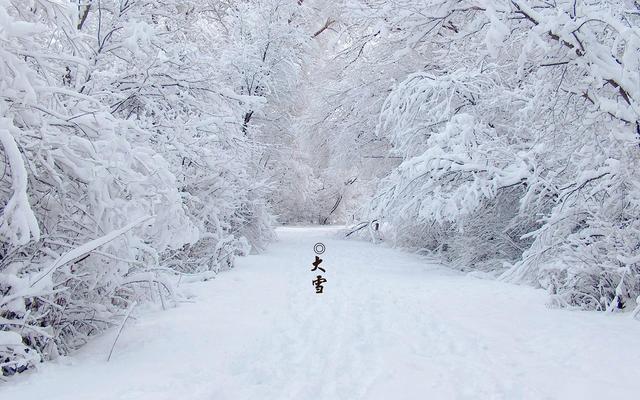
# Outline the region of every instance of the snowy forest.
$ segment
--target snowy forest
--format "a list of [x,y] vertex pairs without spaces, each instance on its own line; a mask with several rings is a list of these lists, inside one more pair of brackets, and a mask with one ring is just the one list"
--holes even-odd
[[346,241],[366,241],[437,259],[449,269],[483,279],[545,290],[547,307],[569,314],[577,309],[632,319],[640,313],[640,1],[629,0],[0,0],[0,381],[73,353],[107,330],[120,326],[134,307],[151,303],[169,309],[179,303],[185,283],[214,279],[246,256],[264,253],[277,241],[276,228],[282,225],[338,225]]

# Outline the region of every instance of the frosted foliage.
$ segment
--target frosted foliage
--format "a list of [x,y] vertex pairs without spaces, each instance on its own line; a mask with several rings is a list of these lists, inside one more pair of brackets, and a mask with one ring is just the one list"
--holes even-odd
[[9,173],[12,181],[11,188],[13,192],[10,198],[3,209],[3,213],[0,219],[0,237],[13,244],[22,245],[28,243],[31,238],[38,239],[40,232],[36,218],[30,206],[28,199],[27,188],[28,184],[27,173],[21,154],[13,137],[10,132],[10,128],[16,129],[12,126],[6,118],[2,120],[6,125],[5,129],[0,128],[0,142],[3,146],[6,159],[6,166],[10,169]]
[[[446,50],[436,37],[418,44],[434,56],[423,72],[412,73],[396,85],[381,109],[378,133],[389,139],[403,161],[379,187],[379,196],[374,202],[374,214],[383,216],[399,234],[416,223],[424,242],[413,240],[410,246],[440,251],[462,268],[496,271],[505,279],[531,282],[549,289],[554,304],[601,310],[632,309],[640,290],[638,263],[640,236],[638,220],[640,189],[637,173],[639,159],[638,126],[640,91],[637,70],[639,33],[636,4],[619,2],[538,4],[515,2],[465,2],[469,7],[450,8],[444,22],[436,22],[438,13],[432,9],[434,33],[452,40]],[[480,50],[467,52],[472,45]]]
[[[278,124],[267,118],[291,96],[301,64],[301,55],[311,37],[304,31],[303,6],[279,1],[241,1],[236,8],[223,2],[134,0],[70,1],[0,0],[0,207],[0,364],[3,375],[11,375],[82,346],[90,337],[119,322],[132,304],[155,300],[164,307],[178,299],[174,284],[189,274],[190,279],[205,278],[234,265],[235,256],[261,250],[273,238],[271,205],[279,200],[274,184],[283,167],[260,163],[281,140],[272,138]],[[243,15],[260,19],[269,10],[279,10],[269,34],[258,30],[238,41]],[[239,65],[243,71],[256,74],[256,90],[243,90],[243,77],[237,75]],[[291,28],[283,36],[274,37],[287,24]],[[249,111],[264,119],[246,120]],[[263,57],[265,46],[272,57]]]
[[76,349],[107,328],[120,323],[134,305],[152,301],[165,308],[180,300],[179,282],[210,278],[234,265],[237,256],[262,251],[274,237],[274,223],[352,224],[360,236],[435,255],[462,270],[548,289],[552,305],[610,312],[640,310],[640,59],[640,3],[630,0],[577,1],[499,0],[238,0],[0,0],[0,366],[3,376],[13,375]]
[[391,2],[381,1],[345,1],[337,5],[335,33],[325,46],[332,59],[314,77],[326,77],[310,94],[310,142],[317,150],[315,173],[332,177],[344,171],[324,192],[344,193],[343,182],[357,176],[359,191],[348,196],[369,199],[368,207],[338,210],[346,223],[352,213],[364,221],[379,220],[383,236],[394,244],[426,252],[436,252],[460,270],[480,270],[502,279],[528,283],[548,289],[554,305],[605,311],[634,310],[640,291],[640,211],[639,144],[640,134],[640,4],[631,0],[563,1],[406,0]]

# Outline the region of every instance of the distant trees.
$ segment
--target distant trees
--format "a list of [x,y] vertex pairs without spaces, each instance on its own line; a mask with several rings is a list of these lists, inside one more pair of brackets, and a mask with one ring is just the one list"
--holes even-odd
[[234,2],[223,22],[228,31],[223,46],[221,68],[225,81],[241,96],[259,96],[265,102],[247,107],[243,117],[242,132],[247,139],[261,144],[252,155],[251,173],[260,180],[270,183],[267,197],[274,212],[283,223],[297,218],[297,213],[308,194],[307,177],[312,174],[299,147],[296,115],[301,98],[299,88],[312,53],[311,32],[315,29],[316,11],[312,2],[302,2],[283,0],[257,0]]

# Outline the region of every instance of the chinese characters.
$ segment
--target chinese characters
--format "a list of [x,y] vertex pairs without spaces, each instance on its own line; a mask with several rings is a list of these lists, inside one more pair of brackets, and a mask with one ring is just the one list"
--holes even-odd
[[[326,270],[320,266],[323,261],[318,255],[324,254],[326,248],[324,244],[320,243],[316,243],[314,246],[314,252],[316,253],[315,260],[312,264],[313,268],[310,270],[313,272],[317,271],[321,271],[322,273],[326,273]],[[326,278],[325,278],[318,272],[318,274],[312,282],[315,288],[317,294],[322,294],[324,288],[323,284],[327,282]]]
[[319,294],[323,293],[323,290],[324,288],[322,284],[328,281],[320,275],[318,275],[314,281],[313,279],[312,283],[315,285],[316,293]]

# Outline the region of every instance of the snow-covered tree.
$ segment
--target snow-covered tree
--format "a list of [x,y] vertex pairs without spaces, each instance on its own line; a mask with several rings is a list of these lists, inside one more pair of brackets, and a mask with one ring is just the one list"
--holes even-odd
[[[345,2],[335,7],[342,23],[333,48],[334,59],[340,62],[324,70],[337,80],[322,92],[335,91],[337,101],[325,94],[311,107],[321,129],[331,127],[321,165],[340,163],[356,170],[386,175],[372,197],[370,219],[381,219],[385,236],[404,246],[439,252],[460,268],[489,270],[507,279],[523,280],[548,288],[557,304],[604,310],[630,308],[640,293],[637,258],[640,242],[637,229],[638,164],[639,34],[638,2],[628,1],[567,1],[553,2],[456,0],[404,1],[390,3],[381,1]],[[362,168],[362,161],[368,154],[359,138],[366,137],[381,153],[374,167]]]
[[[275,100],[261,93],[242,91],[226,67],[246,61],[239,56],[247,47],[231,38],[239,23],[227,17],[237,11],[230,2],[226,14],[217,12],[221,3],[147,0],[61,2],[10,0],[0,3],[0,80],[3,96],[0,106],[0,138],[3,166],[0,175],[0,251],[0,331],[5,339],[0,347],[3,376],[23,371],[39,361],[72,350],[117,321],[136,302],[156,299],[164,305],[174,294],[170,277],[176,274],[210,274],[232,266],[235,255],[261,249],[273,237],[269,207],[271,176],[259,174],[257,155],[265,151],[260,127],[252,127],[252,136],[247,135],[246,113],[270,106]],[[256,15],[263,11],[261,2],[246,2],[246,12]],[[243,64],[249,70],[262,68],[256,59]],[[300,48],[283,46],[294,54]],[[236,53],[238,61],[227,58]]]

